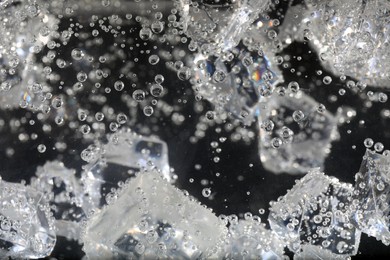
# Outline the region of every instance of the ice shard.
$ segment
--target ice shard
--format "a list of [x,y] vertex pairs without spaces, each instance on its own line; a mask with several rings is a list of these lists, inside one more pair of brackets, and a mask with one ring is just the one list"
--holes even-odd
[[266,169],[275,173],[302,174],[306,173],[312,168],[323,168],[324,161],[330,151],[332,141],[338,138],[338,134],[337,127],[338,119],[329,112],[319,110],[319,104],[312,98],[299,91],[298,93],[281,96],[275,93],[265,102],[260,105],[259,112],[260,135],[259,148],[261,162]]
[[135,177],[126,182],[119,190],[108,194],[108,205],[97,211],[89,220],[83,237],[84,245],[84,250],[89,259],[113,259],[124,258],[151,259],[160,258],[191,259],[212,257],[217,253],[221,239],[226,235],[227,231],[224,222],[215,216],[211,211],[189,196],[173,186],[154,170],[141,172]]
[[356,208],[355,219],[359,227],[363,232],[380,240],[386,245],[390,245],[390,156],[367,149],[365,154],[359,171],[355,177],[356,181],[355,188],[354,203]]
[[0,258],[15,258],[19,259],[24,258],[35,259],[49,256],[55,245],[56,239],[53,222],[50,216],[50,210],[49,205],[45,198],[44,194],[32,188],[22,184],[0,181]]
[[317,170],[312,170],[295,184],[292,189],[284,196],[279,198],[276,202],[272,202],[268,219],[272,230],[274,231],[287,242],[289,249],[294,252],[298,252],[302,246],[307,244],[319,246],[334,254],[347,256],[356,254],[359,246],[361,233],[354,224],[352,206],[353,185],[340,182],[337,178],[327,176]]

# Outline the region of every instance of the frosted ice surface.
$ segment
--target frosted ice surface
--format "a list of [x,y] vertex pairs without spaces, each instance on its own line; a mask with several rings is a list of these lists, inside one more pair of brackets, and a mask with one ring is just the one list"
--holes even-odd
[[62,162],[56,161],[46,162],[44,165],[37,168],[36,177],[31,180],[31,186],[36,189],[44,193],[50,204],[53,214],[56,219],[56,235],[63,236],[72,239],[78,239],[80,235],[79,232],[79,222],[86,216],[83,209],[84,197],[84,192],[82,187],[75,175],[75,170],[66,168]]
[[[266,169],[275,173],[304,174],[312,168],[323,167],[324,161],[330,151],[332,141],[338,137],[337,127],[338,119],[327,111],[319,112],[318,109],[319,104],[315,100],[301,92],[291,95],[280,96],[275,93],[269,99],[260,106],[259,117],[259,124],[269,120],[273,121],[274,127],[271,131],[260,127],[260,139],[259,143],[260,157],[263,165]],[[293,114],[296,110],[302,112],[302,118],[297,121],[294,120]],[[286,136],[282,133],[284,126],[292,131],[294,135]],[[274,138],[279,138],[282,142],[280,147],[276,148],[273,144]]]
[[95,207],[99,207],[103,204],[102,200],[111,188],[117,188],[118,182],[124,182],[141,169],[158,169],[168,181],[173,181],[168,160],[168,151],[167,144],[163,141],[156,137],[147,137],[139,135],[127,128],[121,128],[117,133],[107,136],[108,142],[105,144],[94,145],[84,150],[82,157],[90,163],[85,166],[82,178],[87,192],[91,198],[92,202]]
[[250,259],[257,259],[270,260],[283,259],[284,248],[285,246],[283,241],[275,234],[270,230],[266,230],[264,223],[262,223],[258,220],[250,219],[245,219],[231,224],[229,227],[229,234],[226,243],[223,248],[221,256],[224,259],[241,259],[245,258]]
[[192,198],[173,186],[155,171],[138,173],[137,177],[131,179],[117,192],[109,194],[109,204],[98,211],[89,219],[83,239],[84,243],[84,249],[89,259],[108,259],[133,258],[148,259],[163,258],[184,259],[204,257],[211,257],[217,252],[218,244],[227,231],[223,221],[219,220],[211,211]]
[[268,219],[272,230],[276,232],[279,236],[285,239],[290,249],[294,252],[298,252],[303,245],[308,244],[320,246],[332,253],[340,255],[355,255],[357,252],[361,233],[357,229],[352,221],[353,211],[351,206],[353,191],[352,185],[340,182],[335,178],[327,176],[317,170],[313,170],[298,181],[290,191],[284,196],[279,198],[276,202],[272,202]]
[[9,183],[4,181],[0,181],[0,259],[11,257],[14,258],[33,258],[33,259],[45,257],[49,255],[53,249],[56,241],[56,238],[54,230],[53,221],[49,216],[49,205],[42,193],[30,187],[15,183]]
[[354,178],[356,178],[354,202],[356,207],[356,211],[355,218],[362,232],[375,237],[386,245],[390,245],[390,162],[390,156],[377,153],[368,149],[365,154],[359,171]]

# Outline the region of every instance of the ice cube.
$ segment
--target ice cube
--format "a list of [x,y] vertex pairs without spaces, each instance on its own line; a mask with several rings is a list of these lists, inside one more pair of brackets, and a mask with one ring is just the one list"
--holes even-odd
[[31,186],[36,189],[44,193],[51,206],[51,209],[55,218],[56,232],[57,235],[66,237],[70,239],[79,239],[79,222],[86,217],[83,209],[84,197],[84,191],[81,185],[75,175],[75,170],[66,168],[62,162],[56,161],[51,162],[47,162],[42,166],[37,168],[36,177],[31,179]]
[[39,110],[46,109],[42,107],[49,102],[44,96],[49,89],[44,83],[46,80],[42,65],[36,63],[35,56],[48,42],[58,20],[48,12],[47,6],[39,1],[20,1],[16,4],[9,4],[13,1],[6,1],[3,6],[0,2],[0,33],[3,37],[0,38],[1,53],[0,62],[0,108],[7,109],[11,109],[19,107]]
[[250,0],[234,1],[230,3],[207,3],[197,0],[179,0],[183,26],[186,33],[191,39],[197,43],[198,47],[207,46],[216,52],[229,50],[237,45],[246,31],[258,16],[261,13],[265,11],[269,4],[269,0]]
[[2,259],[10,257],[15,258],[42,258],[48,256],[53,249],[56,242],[53,219],[50,216],[50,210],[49,205],[45,198],[44,194],[30,187],[16,183],[9,183],[4,181],[0,181],[0,258]]
[[303,245],[301,251],[297,252],[299,253],[294,254],[294,260],[309,260],[307,259],[314,260],[322,260],[326,259],[343,260],[349,260],[350,258],[351,257],[340,255],[339,255],[332,253],[328,250],[324,249],[320,246],[308,245]]
[[[327,111],[321,111],[318,109],[319,105],[315,100],[299,91],[298,93],[281,96],[275,93],[265,102],[261,104],[259,114],[260,133],[259,148],[261,162],[266,169],[274,173],[303,174],[315,167],[323,168],[323,164],[326,157],[330,151],[332,141],[338,138],[338,134],[337,127],[338,119]],[[271,127],[265,127],[264,125],[273,126]]]
[[168,159],[168,148],[165,142],[154,136],[147,137],[139,135],[127,128],[121,128],[118,132],[107,136],[108,142],[104,144],[101,143],[91,146],[82,152],[82,157],[89,162],[84,168],[82,179],[86,189],[95,207],[99,207],[104,204],[104,198],[106,194],[110,192],[111,188],[117,188],[119,182],[124,182],[141,169],[158,169],[168,181],[173,181],[173,176],[170,170]]
[[166,181],[155,169],[148,171],[143,171],[123,185],[120,191],[113,192],[107,195],[108,205],[97,211],[89,220],[83,238],[85,251],[89,259],[101,259],[134,258],[147,259],[158,258],[193,259],[201,257],[205,258],[210,257],[217,253],[218,244],[227,231],[223,221],[219,220],[210,210]]
[[308,244],[320,246],[332,253],[339,255],[355,255],[357,252],[361,233],[357,229],[352,220],[353,212],[351,205],[353,192],[353,188],[351,184],[343,183],[334,177],[329,177],[315,169],[310,172],[296,183],[292,189],[284,196],[279,198],[276,202],[272,202],[268,219],[272,230],[274,231],[288,243],[288,247],[294,252],[298,252],[302,245]]
[[207,100],[214,106],[216,111],[225,111],[230,113],[233,117],[238,119],[245,124],[249,125],[253,122],[258,109],[258,103],[261,98],[270,94],[278,83],[283,81],[280,71],[274,68],[269,60],[265,56],[261,56],[256,50],[250,50],[249,46],[245,46],[244,44],[240,44],[239,46],[230,50],[229,57],[218,57],[211,55],[207,57],[200,54],[196,56],[193,65],[195,80],[194,88],[200,96]]
[[236,222],[231,222],[229,228],[229,233],[225,244],[222,251],[221,258],[226,259],[240,259],[244,258],[253,259],[266,259],[270,260],[283,259],[284,248],[285,246],[283,241],[275,234],[271,230],[267,230],[264,223],[261,223],[260,218],[248,218],[250,219],[239,220]]
[[390,36],[389,23],[390,25],[390,4],[388,0],[382,0],[371,2],[356,0],[343,1],[333,0],[305,1],[307,11],[302,22],[303,25],[301,29],[307,41],[309,41],[318,54],[323,66],[337,75],[346,75],[354,78],[366,84],[384,87],[388,87],[390,82],[390,75],[387,69],[390,64],[390,55],[388,49],[388,43]]
[[390,245],[390,161],[390,156],[378,153],[367,149],[365,154],[359,171],[355,177],[356,179],[354,201],[356,208],[355,218],[362,232],[375,237],[386,245]]

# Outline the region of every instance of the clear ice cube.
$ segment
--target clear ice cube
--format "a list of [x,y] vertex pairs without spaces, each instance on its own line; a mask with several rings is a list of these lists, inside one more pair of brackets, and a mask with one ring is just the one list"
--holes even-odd
[[33,259],[45,257],[49,255],[53,249],[56,242],[56,238],[55,234],[53,221],[50,216],[50,210],[49,205],[45,198],[44,194],[32,188],[22,184],[10,183],[4,181],[0,181],[0,259],[9,258],[28,258]]
[[[332,141],[338,138],[337,124],[338,122],[337,118],[327,111],[318,111],[319,104],[315,100],[299,91],[298,93],[281,96],[275,93],[267,100],[260,105],[259,112],[260,135],[259,146],[260,157],[264,168],[275,173],[302,174],[306,173],[312,168],[323,168],[324,161],[330,151]],[[272,127],[263,127],[268,121]]]
[[359,171],[356,175],[354,202],[356,209],[355,218],[359,227],[363,232],[380,240],[386,245],[390,245],[390,156],[378,153],[367,149],[365,154]]
[[324,67],[336,74],[350,76],[366,84],[384,87],[388,87],[390,83],[390,75],[387,69],[390,65],[390,54],[388,50],[388,44],[390,37],[390,4],[388,0],[370,1],[352,0],[346,1],[330,0],[305,1],[307,11],[303,20],[301,30],[304,36],[312,45],[317,52]]
[[246,0],[234,1],[230,3],[207,3],[197,0],[179,0],[182,18],[182,23],[187,35],[201,47],[204,43],[216,51],[225,51],[229,50],[237,45],[246,31],[258,16],[260,13],[265,11],[269,4],[269,0]]
[[338,179],[327,176],[316,169],[310,172],[297,182],[291,190],[284,196],[279,198],[276,202],[272,202],[268,219],[272,230],[274,231],[287,242],[289,248],[294,252],[298,252],[303,245],[309,244],[322,247],[332,253],[339,255],[355,255],[358,249],[361,234],[352,221],[353,217],[352,202],[353,188],[351,184],[341,183]]
[[155,170],[141,172],[135,177],[126,182],[119,191],[108,194],[108,205],[97,211],[89,220],[83,237],[84,245],[84,250],[89,259],[116,259],[129,258],[150,259],[161,258],[190,259],[211,257],[217,253],[220,241],[227,231],[223,221],[219,219],[207,208],[169,183]]
[[8,1],[2,4],[0,2],[0,33],[2,36],[0,40],[1,51],[0,60],[0,108],[7,109],[12,109],[20,107],[38,110],[46,110],[48,101],[44,97],[45,93],[49,90],[45,83],[46,80],[42,65],[36,63],[35,56],[48,42],[51,38],[51,34],[58,22],[55,17],[48,13],[47,6],[40,1],[20,1],[16,4],[9,4],[14,1]]
[[117,188],[119,182],[124,182],[129,178],[133,177],[135,173],[142,169],[156,169],[163,174],[164,178],[169,181],[173,181],[173,175],[170,171],[168,156],[168,148],[165,142],[154,136],[146,137],[135,133],[128,128],[121,128],[118,132],[107,136],[108,142],[104,144],[100,143],[96,145],[92,145],[82,152],[82,158],[89,162],[84,168],[82,176],[83,183],[90,198],[90,201],[94,207],[101,207],[104,203],[105,195],[110,192],[111,188]]
[[258,103],[262,97],[270,94],[278,83],[283,80],[280,71],[275,68],[266,56],[262,56],[255,50],[249,50],[248,46],[241,44],[239,46],[230,50],[229,57],[204,56],[200,54],[195,57],[193,68],[194,69],[195,81],[194,88],[198,95],[209,101],[215,108],[216,112],[221,111],[225,111],[231,114],[235,118],[247,125],[251,125],[258,110]]
[[259,259],[270,260],[283,259],[284,249],[285,246],[283,241],[275,234],[271,230],[267,230],[264,223],[261,223],[260,218],[256,219],[249,218],[251,219],[239,220],[236,222],[231,222],[229,228],[229,232],[226,243],[225,243],[220,257],[224,259],[241,259],[245,258],[252,259]]
[[36,173],[36,177],[32,178],[31,183],[32,187],[44,193],[51,206],[51,210],[55,218],[56,232],[57,235],[66,237],[70,239],[79,239],[79,222],[86,217],[83,209],[84,197],[84,192],[83,188],[75,176],[75,170],[66,168],[62,162],[56,161],[51,162],[46,162],[45,165],[38,167]]

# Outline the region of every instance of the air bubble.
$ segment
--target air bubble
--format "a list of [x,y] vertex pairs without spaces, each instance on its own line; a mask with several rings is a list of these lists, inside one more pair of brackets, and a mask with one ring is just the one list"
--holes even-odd
[[373,146],[374,144],[374,143],[373,139],[369,138],[367,138],[364,140],[364,144],[366,148],[369,148]]
[[40,153],[44,153],[46,150],[46,146],[43,144],[39,144],[37,147],[38,152]]
[[143,90],[139,89],[137,90],[135,90],[132,95],[133,99],[137,101],[137,102],[141,102],[145,100],[145,92]]
[[145,106],[143,110],[144,114],[149,117],[150,116],[152,115],[154,111],[153,107],[149,106]]
[[123,81],[118,80],[118,82],[117,80],[114,84],[114,89],[117,91],[122,91],[124,89],[124,85]]
[[84,56],[84,54],[82,50],[77,48],[73,49],[71,53],[71,57],[75,60],[81,60]]

